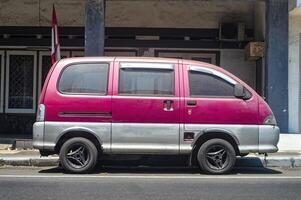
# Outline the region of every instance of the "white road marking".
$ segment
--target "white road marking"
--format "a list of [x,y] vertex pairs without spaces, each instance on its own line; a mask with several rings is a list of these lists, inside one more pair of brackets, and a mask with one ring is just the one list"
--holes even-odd
[[168,175],[164,176],[156,176],[148,175],[150,176],[140,175],[89,175],[0,175],[0,178],[111,178],[132,179],[301,179],[301,176],[238,176],[200,176],[172,176]]

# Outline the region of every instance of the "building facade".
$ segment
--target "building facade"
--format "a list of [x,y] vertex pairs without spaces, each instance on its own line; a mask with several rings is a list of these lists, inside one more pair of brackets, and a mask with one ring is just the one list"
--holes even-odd
[[[298,14],[298,1],[278,0],[268,0],[264,1],[254,0],[249,1],[241,0],[154,0],[106,0],[105,5],[105,17],[103,18],[105,26],[105,56],[147,56],[172,57],[199,60],[219,65],[237,76],[246,82],[268,101],[275,113],[282,131],[295,133],[300,131],[301,118],[300,113],[300,72],[299,55],[295,55],[300,46],[300,29],[298,25],[301,19]],[[17,1],[9,0],[0,2],[0,99],[0,134],[18,134],[31,135],[39,95],[46,75],[50,67],[51,25],[52,3],[56,8],[60,28],[61,52],[63,57],[84,56],[85,42],[85,7],[88,0],[23,0]],[[265,52],[263,56],[251,59],[246,56],[246,46],[251,42],[259,42],[265,44]]]

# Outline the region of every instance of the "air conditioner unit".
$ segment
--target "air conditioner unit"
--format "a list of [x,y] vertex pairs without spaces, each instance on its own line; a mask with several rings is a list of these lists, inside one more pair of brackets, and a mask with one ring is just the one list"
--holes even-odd
[[255,61],[259,59],[264,57],[265,51],[265,43],[263,42],[250,42],[246,45],[245,50],[245,56],[246,60],[251,61]]
[[219,35],[219,39],[222,41],[244,41],[245,39],[245,30],[246,28],[245,23],[237,23],[227,22],[224,22],[220,23]]

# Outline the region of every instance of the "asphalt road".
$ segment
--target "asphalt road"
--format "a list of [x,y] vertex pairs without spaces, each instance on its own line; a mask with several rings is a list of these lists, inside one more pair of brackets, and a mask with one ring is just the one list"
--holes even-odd
[[15,200],[23,199],[34,200],[51,199],[74,200],[80,199],[83,200],[108,199],[117,200],[121,199],[140,200],[148,200],[161,199],[168,200],[210,199],[214,200],[219,199],[225,200],[229,199],[233,200],[240,199],[247,200],[252,199],[261,200],[282,200],[289,199],[296,200],[301,199],[301,169],[281,169],[247,168],[236,169],[232,175],[212,176],[200,174],[197,170],[184,168],[108,168],[97,171],[93,174],[87,175],[83,175],[63,174],[60,168],[38,168],[2,167],[0,170],[0,200]]

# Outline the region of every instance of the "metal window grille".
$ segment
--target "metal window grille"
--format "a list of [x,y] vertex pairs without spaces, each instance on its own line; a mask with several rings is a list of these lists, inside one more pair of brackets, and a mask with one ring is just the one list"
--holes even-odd
[[32,55],[10,55],[9,57],[10,61],[9,66],[9,95],[8,108],[12,108],[16,109],[20,108],[25,109],[32,109],[33,107],[33,88],[32,83],[33,85],[34,67],[34,56]]
[[10,113],[35,113],[36,107],[36,52],[32,51],[7,51],[6,62],[6,81],[5,88],[6,86],[5,93],[5,112]]

